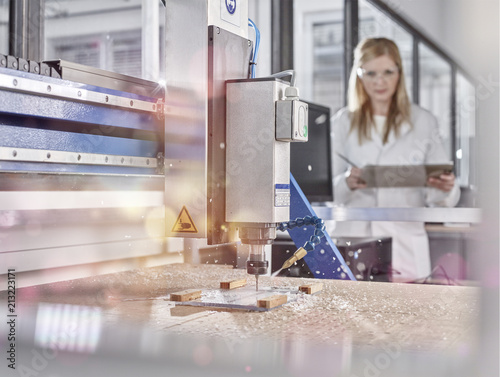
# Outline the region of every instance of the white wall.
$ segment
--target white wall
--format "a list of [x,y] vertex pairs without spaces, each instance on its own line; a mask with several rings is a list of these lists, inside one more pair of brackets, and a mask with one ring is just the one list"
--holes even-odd
[[482,74],[485,67],[490,64],[489,70],[495,70],[498,74],[498,65],[499,37],[498,33],[499,17],[499,4],[498,0],[441,0],[443,7],[443,12],[445,16],[443,24],[443,42],[446,44],[447,48],[457,55],[461,62],[476,75]]
[[443,13],[442,0],[382,0],[396,12],[410,22],[420,31],[434,40],[437,40],[441,38],[443,33]]
[[[498,54],[498,25],[499,19],[498,0],[382,0],[404,18],[430,39],[474,76],[480,74],[484,59],[491,61],[495,50]],[[491,40],[496,37],[496,41]],[[482,49],[481,53],[478,49]]]

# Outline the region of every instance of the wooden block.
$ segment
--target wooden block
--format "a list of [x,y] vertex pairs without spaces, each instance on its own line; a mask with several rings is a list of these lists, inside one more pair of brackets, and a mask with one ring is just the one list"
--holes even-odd
[[303,292],[307,294],[313,294],[317,292],[322,290],[323,286],[323,283],[315,283],[311,284],[303,285],[299,287],[299,291]]
[[170,294],[170,300],[172,301],[176,301],[181,302],[194,300],[201,297],[201,290],[193,289],[190,289],[186,290],[173,293]]
[[257,302],[257,306],[261,308],[273,308],[280,305],[287,303],[287,296],[285,295],[275,295],[260,299]]
[[247,283],[247,279],[245,278],[242,279],[230,281],[220,282],[220,288],[223,289],[233,289],[241,287],[246,285]]

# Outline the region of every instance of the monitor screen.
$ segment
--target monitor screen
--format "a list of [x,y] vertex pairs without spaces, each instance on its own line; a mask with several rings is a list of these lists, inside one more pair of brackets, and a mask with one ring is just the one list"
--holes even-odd
[[308,143],[297,142],[291,143],[291,172],[307,198],[311,202],[329,202],[333,201],[332,162],[332,153],[330,129],[330,108],[313,103],[307,102],[309,106],[309,110],[308,125],[309,129],[308,136]]

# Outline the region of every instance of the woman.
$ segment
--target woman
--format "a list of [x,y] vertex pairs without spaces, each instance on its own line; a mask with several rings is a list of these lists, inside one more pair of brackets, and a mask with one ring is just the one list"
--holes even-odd
[[[348,97],[348,107],[340,110],[333,118],[334,146],[334,173],[335,203],[351,207],[395,207],[454,206],[459,201],[460,191],[452,172],[427,179],[427,187],[369,188],[361,178],[361,167],[368,165],[415,165],[445,163],[449,161],[440,138],[436,118],[427,111],[409,101],[405,86],[402,63],[399,51],[395,43],[385,38],[370,38],[362,41],[356,48],[349,84]],[[396,279],[407,281],[425,277],[430,274],[430,260],[428,239],[423,223],[415,222],[337,222],[336,235],[357,237],[374,236],[392,236],[392,267]],[[357,166],[350,166],[346,159]]]

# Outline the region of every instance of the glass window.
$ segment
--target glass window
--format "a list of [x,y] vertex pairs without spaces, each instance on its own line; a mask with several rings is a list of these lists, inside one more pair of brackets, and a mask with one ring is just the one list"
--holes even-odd
[[419,63],[420,67],[419,80],[419,100],[420,105],[430,111],[437,117],[441,135],[449,156],[450,161],[454,160],[452,150],[451,130],[452,126],[451,121],[451,68],[450,64],[434,51],[424,44],[420,42],[419,47]]
[[294,25],[300,25],[298,30],[294,34],[294,67],[297,74],[297,85],[300,89],[301,98],[330,108],[332,113],[344,106],[344,39],[343,0],[336,0],[327,2],[321,1],[302,1],[294,1]]
[[322,104],[328,104],[332,108],[338,109],[343,105],[344,91],[342,78],[344,69],[343,64],[343,21],[329,21],[325,23],[317,23],[312,26],[313,40],[313,48],[312,65],[313,69],[312,94],[313,101]]
[[456,142],[456,172],[458,181],[462,187],[468,187],[474,184],[475,180],[473,176],[474,168],[474,154],[476,119],[476,95],[474,85],[462,74],[458,71],[456,86]]
[[358,36],[360,41],[365,38],[370,37],[384,37],[393,40],[398,46],[402,59],[406,86],[409,97],[412,99],[412,75],[413,39],[412,35],[396,23],[390,17],[379,10],[365,0],[359,0],[359,19],[358,24],[359,32]]
[[[165,11],[161,1],[144,2],[140,0],[45,0],[45,47],[44,60],[60,59],[119,73],[156,81],[163,77],[159,67],[164,67],[162,49],[164,42],[163,30],[164,30]],[[145,8],[142,3],[147,4]]]
[[0,54],[8,55],[9,50],[8,36],[9,30],[9,0],[0,0]]

